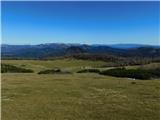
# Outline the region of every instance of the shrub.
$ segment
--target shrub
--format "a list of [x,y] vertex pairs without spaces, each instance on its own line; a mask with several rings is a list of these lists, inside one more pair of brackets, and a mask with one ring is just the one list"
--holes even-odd
[[101,72],[97,69],[83,69],[85,70],[81,70],[76,73],[88,73],[86,72],[95,73],[99,73]]
[[153,77],[160,77],[160,68],[155,68],[157,69],[151,69],[149,70]]
[[58,74],[56,73],[61,74],[71,74],[71,72],[67,71],[62,71],[59,69],[49,69],[51,70],[46,70],[38,72],[38,74]]
[[34,71],[30,69],[27,69],[18,67],[11,65],[5,64],[1,64],[1,73],[33,73]]
[[60,73],[62,71],[59,69],[53,69],[49,70],[46,70],[38,72],[38,74],[49,74]]
[[118,77],[125,77],[139,79],[151,79],[153,75],[152,74],[149,70],[135,69],[128,69],[128,70],[125,68],[117,68],[108,70],[106,70],[99,73],[103,75],[108,75]]
[[133,81],[132,83],[131,81],[131,84],[135,84],[137,83]]

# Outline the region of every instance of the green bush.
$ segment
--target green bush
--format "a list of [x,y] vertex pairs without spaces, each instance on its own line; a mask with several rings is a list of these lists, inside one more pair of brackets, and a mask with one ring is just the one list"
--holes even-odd
[[56,73],[61,74],[71,74],[71,72],[67,71],[62,71],[59,69],[49,69],[51,70],[46,70],[38,72],[38,74],[58,74]]
[[151,69],[149,70],[153,77],[158,77],[156,78],[160,77],[160,68],[155,68],[157,69]]
[[88,73],[86,72],[95,73],[99,73],[101,72],[97,69],[83,69],[85,70],[81,70],[76,73]]
[[30,69],[27,69],[18,67],[11,65],[5,64],[1,64],[1,73],[33,73],[34,71]]
[[108,75],[118,77],[125,77],[139,79],[152,79],[150,78],[154,77],[152,73],[154,71],[151,72],[150,70],[136,69],[128,69],[128,70],[125,68],[114,68],[116,69],[111,69],[100,72],[100,74],[104,75]]
[[49,74],[60,73],[62,71],[59,69],[53,69],[49,70],[46,70],[38,72],[38,74]]

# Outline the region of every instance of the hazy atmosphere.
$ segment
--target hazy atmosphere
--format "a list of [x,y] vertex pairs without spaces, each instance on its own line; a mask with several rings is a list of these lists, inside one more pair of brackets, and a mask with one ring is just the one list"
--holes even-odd
[[69,2],[43,2],[45,1],[37,2],[32,1],[28,2],[12,2],[7,2],[2,2],[2,43],[7,44],[29,44],[52,43],[68,43],[103,44],[131,43],[144,44],[148,44],[157,45],[160,37],[159,32],[159,15],[158,17],[160,11],[159,6],[159,2],[131,2],[127,1],[123,2],[85,2],[77,2],[73,1]]

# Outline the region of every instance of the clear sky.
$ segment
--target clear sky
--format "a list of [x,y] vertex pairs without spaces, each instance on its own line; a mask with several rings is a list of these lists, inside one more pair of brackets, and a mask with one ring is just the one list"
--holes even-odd
[[13,2],[2,2],[2,39],[2,43],[7,44],[30,44],[53,43],[73,43],[96,44],[109,44],[126,43],[149,44],[158,44],[160,40],[159,22],[160,18],[160,2],[133,2],[129,1],[121,2],[108,2],[110,1],[102,2],[88,2],[84,1],[78,2],[74,1],[70,2],[57,2],[53,1],[47,2],[32,2],[34,1],[26,2],[23,1],[19,2]]

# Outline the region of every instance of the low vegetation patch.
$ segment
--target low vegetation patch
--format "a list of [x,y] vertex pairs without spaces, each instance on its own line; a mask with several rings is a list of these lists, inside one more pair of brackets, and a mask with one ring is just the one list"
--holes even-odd
[[52,74],[61,72],[61,70],[59,69],[52,69],[48,70],[44,70],[37,73],[39,74]]
[[114,68],[116,69],[111,69],[100,72],[100,74],[104,75],[108,75],[118,77],[125,77],[139,79],[143,79],[141,80],[147,79],[156,78],[160,77],[160,70],[159,68],[155,69],[147,69],[149,70],[141,69],[134,69],[118,68]]
[[156,78],[156,77],[159,78],[160,76],[160,68],[155,68],[157,69],[152,69],[148,70],[150,69],[147,70],[152,74],[152,76]]
[[96,69],[83,69],[85,70],[81,70],[76,73],[89,73],[87,72],[94,73],[100,73],[100,70]]
[[57,74],[55,73],[64,74],[70,74],[71,72],[66,71],[62,71],[59,69],[49,69],[51,70],[46,70],[38,72],[38,74]]
[[1,64],[1,73],[33,73],[34,71],[30,69],[28,69],[17,67],[12,65],[6,64]]

